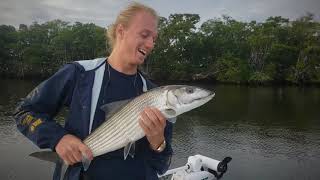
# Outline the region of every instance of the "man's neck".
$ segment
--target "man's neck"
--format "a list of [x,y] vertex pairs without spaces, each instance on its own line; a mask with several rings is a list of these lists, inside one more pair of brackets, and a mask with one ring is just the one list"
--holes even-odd
[[121,54],[113,51],[108,58],[108,63],[116,70],[120,72],[128,75],[132,75],[137,73],[137,67],[139,66],[131,64],[127,62],[118,55]]

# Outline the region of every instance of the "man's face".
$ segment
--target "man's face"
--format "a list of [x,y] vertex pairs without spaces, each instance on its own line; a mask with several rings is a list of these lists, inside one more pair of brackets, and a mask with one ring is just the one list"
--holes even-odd
[[141,11],[136,14],[131,20],[128,27],[124,28],[123,33],[123,37],[120,44],[120,51],[125,61],[131,64],[138,65],[142,64],[147,55],[151,52],[154,47],[154,43],[157,37],[157,22],[154,16],[147,12]]

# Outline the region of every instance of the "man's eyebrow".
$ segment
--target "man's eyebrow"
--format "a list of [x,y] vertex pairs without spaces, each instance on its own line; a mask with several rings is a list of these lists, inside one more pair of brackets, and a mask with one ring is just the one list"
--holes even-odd
[[[144,29],[140,32],[142,33],[146,33],[144,32],[151,34],[154,32],[148,29]],[[158,36],[158,32],[155,33],[155,38],[159,37]]]
[[148,29],[144,29],[140,32],[145,32],[152,33],[152,31]]
[[147,29],[143,29],[142,32],[146,32],[151,33],[154,31]]

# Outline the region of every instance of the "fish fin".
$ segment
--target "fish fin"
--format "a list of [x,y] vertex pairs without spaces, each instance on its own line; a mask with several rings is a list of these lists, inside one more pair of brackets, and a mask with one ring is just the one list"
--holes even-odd
[[40,152],[35,152],[30,154],[29,156],[34,157],[38,159],[55,163],[56,169],[55,167],[54,173],[53,175],[54,179],[65,179],[65,174],[68,167],[59,156],[56,152],[50,151],[38,151]]
[[131,142],[127,144],[124,149],[124,160],[126,159],[129,154],[132,158],[134,158],[135,150],[135,142]]
[[176,123],[177,117],[172,117],[174,118],[168,118],[167,120],[172,123]]
[[107,119],[113,115],[119,110],[127,104],[133,99],[131,98],[132,99],[120,100],[122,101],[117,101],[110,103],[102,105],[100,108],[101,109],[105,112],[106,116],[106,120]]
[[57,163],[56,161],[56,167],[55,165],[54,173],[53,175],[54,179],[60,179],[58,180],[63,179],[63,173],[62,175],[63,167],[64,163],[62,161],[58,161]]
[[68,166],[64,164],[63,164],[61,172],[61,180],[63,176],[63,180],[68,180],[68,176],[66,176],[67,172],[69,166]]
[[171,118],[176,117],[176,111],[173,109],[169,108],[164,110],[164,114],[165,114],[167,118]]
[[89,159],[88,158],[85,154],[82,154],[82,162],[84,170],[85,171],[87,171],[91,163],[91,160]]
[[131,145],[130,152],[129,150],[129,155],[133,158],[134,158],[135,152],[135,143],[134,141]]
[[35,152],[30,154],[29,156],[34,157],[38,159],[51,162],[55,163],[62,162],[62,161],[57,153],[52,151],[38,151],[40,152]]

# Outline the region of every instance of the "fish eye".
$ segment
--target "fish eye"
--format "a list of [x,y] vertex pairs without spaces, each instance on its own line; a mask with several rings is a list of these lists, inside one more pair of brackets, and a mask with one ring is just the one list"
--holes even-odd
[[186,91],[188,94],[192,94],[194,92],[193,88],[186,88]]

